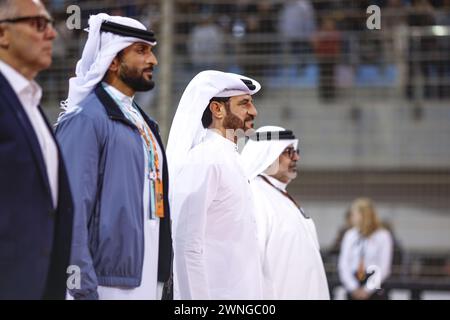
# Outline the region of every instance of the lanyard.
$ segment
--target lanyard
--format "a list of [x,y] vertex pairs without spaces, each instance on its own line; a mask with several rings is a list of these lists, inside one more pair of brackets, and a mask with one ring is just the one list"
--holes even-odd
[[134,104],[130,108],[126,106],[104,85],[104,88],[114,100],[127,118],[130,121],[136,126],[142,139],[144,152],[145,152],[147,160],[147,168],[148,176],[146,176],[150,182],[150,219],[155,219],[156,216],[162,218],[164,217],[164,209],[163,186],[161,175],[156,141],[155,141],[151,130]]
[[264,181],[279,191],[286,197],[291,200],[300,211],[304,218],[309,219],[310,217],[306,215],[306,214],[302,207],[297,203],[293,197],[289,195],[289,193],[277,187],[272,183],[270,181],[268,178],[262,175],[259,175]]

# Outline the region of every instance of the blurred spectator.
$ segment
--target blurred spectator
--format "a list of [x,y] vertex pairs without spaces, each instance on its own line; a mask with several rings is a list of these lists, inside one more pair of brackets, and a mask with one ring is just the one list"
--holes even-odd
[[383,228],[371,200],[366,198],[358,198],[351,204],[351,220],[354,227],[346,232],[343,239],[338,264],[339,277],[347,292],[348,299],[363,300],[374,300],[387,299],[387,294],[383,287],[383,283],[391,272],[393,245],[393,241],[389,231]]
[[224,35],[222,31],[212,20],[212,16],[208,15],[201,16],[201,22],[193,28],[189,36],[188,46],[190,58],[195,73],[203,70],[210,69],[223,69],[224,61]]
[[156,35],[160,34],[161,15],[160,8],[159,4],[150,2],[151,3],[144,5],[140,11],[140,21],[148,28],[154,31]]
[[[447,34],[438,37],[438,64],[437,68],[438,74],[438,98],[446,98],[450,97],[450,37],[447,30]],[[450,0],[443,0],[442,7],[439,11],[436,16],[436,23],[441,26],[443,26],[450,29]]]
[[[383,45],[380,31],[376,30],[369,30],[366,23],[368,16],[366,12],[367,8],[372,4],[376,4],[371,0],[361,0],[354,2],[357,3],[355,10],[351,15],[357,25],[354,31],[358,31],[359,63],[364,64],[377,65],[381,67],[383,60]],[[384,9],[381,9],[381,22],[384,17]]]
[[443,0],[442,5],[442,6],[438,12],[436,14],[436,23],[439,25],[450,26],[450,0]]
[[334,13],[341,8],[348,8],[348,6],[354,4],[352,3],[356,1],[352,1],[349,3],[344,3],[346,4],[343,3],[349,0],[314,0],[313,5],[314,9],[317,14],[317,16],[327,16]]
[[218,2],[220,3],[215,3],[213,11],[217,17],[217,22],[219,26],[221,26],[222,30],[227,33],[231,32],[232,29],[233,17],[236,11],[235,6],[236,8],[236,4],[232,2]]
[[407,46],[407,39],[403,35],[408,23],[406,20],[407,16],[406,12],[407,12],[402,0],[387,0],[386,6],[382,8],[381,31],[383,42],[383,60],[384,64],[392,64],[396,62],[398,63],[404,55],[405,49]]
[[258,33],[266,34],[271,33],[277,32],[276,19],[278,8],[271,0],[261,0],[256,3],[252,5],[248,5],[245,9],[246,16],[252,16],[252,19],[256,22],[255,26]]
[[[187,17],[196,16],[200,11],[200,6],[198,3],[194,3],[190,0],[176,0],[175,3],[175,12],[183,14],[182,19],[175,19],[174,24],[174,34],[179,35],[185,36],[191,33],[192,28],[196,25],[193,19]],[[187,56],[188,52],[187,41],[183,40],[184,41],[177,41],[175,44],[175,51],[181,56]]]
[[296,64],[298,63],[299,68],[302,70],[306,63],[310,61],[310,56],[312,52],[311,40],[313,35],[316,31],[316,21],[314,9],[310,1],[308,0],[290,0],[281,10],[279,14],[279,25],[278,27],[281,38],[284,42],[286,47],[285,51],[292,55]]
[[335,21],[330,17],[325,17],[322,22],[320,29],[315,35],[313,40],[314,48],[319,67],[319,97],[325,102],[334,100],[336,95],[335,82],[335,68],[339,58],[341,50],[341,34],[336,29]]
[[360,0],[356,1],[352,0],[339,0],[334,2],[330,6],[330,10],[326,13],[321,14],[322,17],[328,16],[332,15],[337,21],[338,29],[344,31],[357,32],[367,30],[366,26],[366,22],[367,16],[366,11],[367,7],[371,4],[369,0]]
[[256,4],[247,6],[245,10],[246,14],[246,36],[244,45],[247,58],[243,61],[244,73],[256,78],[261,78],[266,75],[270,69],[270,59],[268,55],[277,53],[279,45],[276,42],[274,35],[276,33],[275,16],[276,7],[269,1],[265,0]]
[[[424,96],[427,98],[434,96],[435,85],[433,87],[433,70],[437,65],[438,50],[436,37],[428,33],[426,29],[422,28],[421,31],[426,33],[420,35],[410,34],[409,45],[408,70],[406,85],[406,96],[410,99],[421,97],[420,92],[421,88],[417,87],[416,84],[421,76],[424,84]],[[435,14],[434,9],[428,0],[412,0],[412,6],[407,19],[409,27],[428,27],[435,25]]]
[[402,0],[387,0],[386,6],[382,8],[382,17],[381,22],[383,31],[389,32],[393,29],[401,25],[406,24],[406,9],[404,5]]

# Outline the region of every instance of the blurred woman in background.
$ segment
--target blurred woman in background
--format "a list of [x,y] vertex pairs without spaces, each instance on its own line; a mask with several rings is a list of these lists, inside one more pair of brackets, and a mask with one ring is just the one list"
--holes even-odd
[[351,204],[351,218],[353,227],[345,233],[342,243],[338,264],[339,277],[348,294],[348,299],[357,300],[372,300],[387,299],[387,294],[382,287],[384,282],[390,274],[391,270],[393,250],[393,242],[389,231],[383,228],[376,212],[372,200],[365,198],[358,198]]

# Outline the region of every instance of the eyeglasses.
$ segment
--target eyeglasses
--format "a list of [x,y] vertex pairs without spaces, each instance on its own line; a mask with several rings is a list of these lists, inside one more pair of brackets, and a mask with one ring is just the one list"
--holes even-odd
[[8,19],[0,20],[0,23],[14,23],[27,22],[34,26],[38,32],[44,32],[47,28],[49,24],[53,27],[54,25],[54,20],[50,18],[43,16],[28,16],[26,17],[21,17]]
[[299,149],[294,149],[293,147],[289,147],[285,149],[282,153],[283,154],[289,156],[290,159],[294,158],[294,155],[299,155]]

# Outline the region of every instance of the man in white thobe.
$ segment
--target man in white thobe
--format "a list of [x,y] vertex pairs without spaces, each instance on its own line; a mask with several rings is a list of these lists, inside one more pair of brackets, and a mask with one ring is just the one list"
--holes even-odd
[[262,272],[256,230],[252,194],[248,179],[245,176],[235,142],[235,131],[251,129],[257,112],[252,101],[252,95],[259,91],[261,85],[254,80],[240,75],[215,71],[203,71],[193,78],[187,87],[181,99],[171,129],[167,148],[172,192],[171,197],[171,209],[173,213],[174,253],[174,299],[262,299]]
[[312,220],[291,196],[286,192],[286,187],[297,175],[297,162],[300,158],[297,148],[298,141],[291,131],[276,126],[266,126],[257,130],[255,135],[248,141],[242,152],[242,159],[245,172],[250,180],[257,208],[256,217],[262,259],[264,279],[264,299],[329,299],[329,293],[327,281],[321,256],[315,226]]

